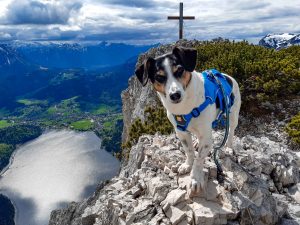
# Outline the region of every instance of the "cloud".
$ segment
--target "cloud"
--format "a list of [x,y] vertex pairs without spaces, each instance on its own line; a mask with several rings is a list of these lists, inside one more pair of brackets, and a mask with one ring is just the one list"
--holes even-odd
[[[136,43],[144,43],[171,42],[178,39],[178,21],[168,21],[167,16],[178,15],[178,0],[78,0],[0,0],[7,2],[2,4],[0,12],[0,32],[10,35],[11,39],[26,40],[51,40],[64,41],[68,40],[83,41],[118,41]],[[184,38],[191,39],[207,40],[221,36],[221,37],[239,40],[245,39],[255,43],[267,33],[283,32],[300,33],[300,0],[239,0],[235,1],[229,0],[182,0],[184,4],[184,15],[195,16],[196,20],[184,20]]]
[[0,33],[0,40],[3,41],[11,40],[12,38],[12,37],[9,33],[1,32]]
[[74,3],[69,2],[65,4],[61,2],[57,2],[45,3],[39,1],[21,0],[14,0],[8,7],[8,12],[7,17],[8,23],[15,24],[66,24],[73,12],[78,12],[82,6],[82,4],[78,2],[72,2]]
[[120,5],[132,7],[145,8],[150,8],[155,7],[158,5],[152,0],[102,0],[101,2],[112,5]]

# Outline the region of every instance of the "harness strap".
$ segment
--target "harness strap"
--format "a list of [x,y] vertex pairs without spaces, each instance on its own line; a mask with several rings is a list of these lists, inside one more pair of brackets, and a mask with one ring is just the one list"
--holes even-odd
[[225,86],[226,94],[230,95],[232,88],[228,83],[225,77],[218,70],[212,69],[211,70],[203,71],[202,73],[204,81],[205,95],[205,101],[199,106],[194,108],[189,114],[183,115],[173,115],[175,120],[177,124],[177,129],[181,131],[186,131],[189,124],[192,118],[198,117],[205,109],[208,105],[213,104],[219,99],[220,108],[220,112],[215,121],[213,121],[212,126],[214,128],[220,123],[225,123],[222,120],[222,115],[225,113],[223,101],[227,101],[229,107],[233,106],[233,98],[230,96],[223,96],[223,94],[215,80],[212,76],[217,76],[222,80],[221,84]]
[[211,98],[206,98],[206,100],[198,107],[194,108],[191,112],[191,113],[184,115],[174,115],[174,117],[177,123],[177,129],[181,130],[182,131],[186,131],[187,128],[192,118],[194,118],[198,117],[201,113],[209,104],[213,104]]

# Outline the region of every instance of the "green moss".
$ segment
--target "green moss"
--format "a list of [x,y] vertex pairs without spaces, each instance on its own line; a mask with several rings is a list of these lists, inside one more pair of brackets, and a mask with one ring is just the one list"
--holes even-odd
[[286,129],[287,132],[290,137],[291,137],[292,141],[300,145],[300,113],[299,113],[291,119],[290,123],[287,124]]
[[70,124],[71,128],[77,130],[81,131],[85,131],[92,130],[94,127],[94,122],[90,120],[79,120],[81,121],[77,121]]

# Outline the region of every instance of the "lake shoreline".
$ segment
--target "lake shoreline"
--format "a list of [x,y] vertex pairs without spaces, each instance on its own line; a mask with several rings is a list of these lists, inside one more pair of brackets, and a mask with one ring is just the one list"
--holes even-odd
[[[18,211],[16,206],[12,200],[6,195],[2,193],[0,193],[0,203],[1,203],[0,205],[7,205],[7,202],[9,202],[8,207],[9,205],[9,203],[12,207],[13,212],[10,214],[5,214],[5,216],[3,215],[1,215],[5,217],[1,217],[5,219],[3,220],[7,220],[11,218],[10,217],[13,213],[13,221],[11,221],[15,224],[13,225],[16,225],[17,217],[17,211]],[[10,212],[5,212],[8,213]]]
[[[63,131],[69,132],[73,132],[77,134],[83,134],[87,132],[85,132],[77,131],[69,129],[58,129],[60,130],[52,129],[45,129],[42,134],[38,137],[17,146],[16,147],[16,151],[15,149],[11,156],[8,164],[0,173],[0,180],[4,177],[6,173],[11,167],[14,162],[17,155],[22,148],[19,147],[26,145],[31,143],[29,142],[33,142],[40,137],[48,133],[55,132],[65,132]],[[7,197],[13,206],[14,208],[14,223],[17,224],[18,220],[19,209],[13,199],[9,198],[6,193],[3,192],[4,189],[2,189],[1,194]],[[99,147],[94,151],[97,151],[97,149],[102,150],[109,154],[109,155],[113,155],[109,152],[105,150],[107,149],[101,147],[101,141],[99,145]],[[94,131],[90,131],[90,133],[91,133],[99,138]],[[19,218],[22,219],[22,216]],[[112,156],[112,157],[116,159],[116,158]]]
[[[32,139],[16,145],[15,148],[12,153],[9,159],[9,161],[7,165],[2,169],[0,171],[0,181],[2,177],[5,173],[6,173],[14,161],[16,155],[20,148],[20,146],[27,144],[30,142],[34,141],[36,139],[46,132],[48,131],[46,129],[41,131],[43,132],[38,136]],[[18,209],[16,205],[12,199],[10,198],[0,190],[0,194],[7,198],[10,202],[13,207],[14,211],[14,225],[18,224],[16,223],[18,215]]]

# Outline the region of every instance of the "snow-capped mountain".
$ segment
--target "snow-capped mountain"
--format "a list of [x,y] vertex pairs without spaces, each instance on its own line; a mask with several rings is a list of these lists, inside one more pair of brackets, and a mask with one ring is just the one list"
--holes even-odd
[[28,62],[48,68],[59,68],[63,69],[68,68],[76,68],[93,69],[116,65],[120,65],[130,58],[138,55],[153,46],[137,46],[118,43],[110,43],[106,42],[94,43],[73,43],[69,42],[65,43],[51,42],[13,42],[9,45],[23,56]]
[[259,45],[269,48],[273,48],[277,50],[279,50],[283,48],[286,48],[293,45],[300,45],[300,34],[282,33],[280,34],[269,34],[267,35],[259,41]]
[[18,74],[20,71],[25,72],[23,71],[27,71],[31,68],[32,69],[36,69],[37,66],[34,65],[27,62],[16,50],[5,44],[0,44],[0,75],[5,75],[10,74],[10,75],[14,74]]

